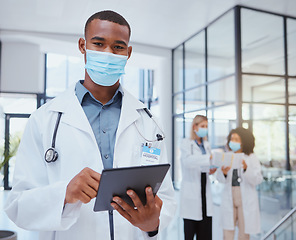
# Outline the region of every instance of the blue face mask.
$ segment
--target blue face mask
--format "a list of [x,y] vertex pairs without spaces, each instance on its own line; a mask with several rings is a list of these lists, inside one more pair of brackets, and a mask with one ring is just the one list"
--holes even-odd
[[124,71],[125,66],[127,61],[128,56],[114,54],[110,53],[90,50],[86,49],[86,63],[85,68],[92,81],[97,84],[103,86],[113,86],[125,72]]
[[195,131],[196,135],[201,138],[205,137],[207,135],[208,131],[208,129],[206,128],[199,128],[198,131]]
[[230,149],[234,152],[236,152],[241,149],[241,144],[239,143],[230,141],[229,144]]

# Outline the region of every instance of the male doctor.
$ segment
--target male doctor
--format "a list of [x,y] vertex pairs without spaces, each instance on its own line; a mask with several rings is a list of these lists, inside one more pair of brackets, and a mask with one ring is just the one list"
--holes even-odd
[[[143,145],[147,143],[151,146],[161,150],[160,157],[154,164],[167,163],[167,157],[164,141],[157,141],[156,135],[161,130],[144,110],[145,106],[123,89],[119,82],[119,78],[124,72],[125,64],[131,55],[132,49],[129,42],[131,32],[129,24],[121,15],[112,11],[103,11],[94,14],[87,21],[85,27],[85,39],[79,38],[79,49],[84,56],[86,64],[85,79],[48,103],[44,105],[31,115],[27,125],[18,151],[12,190],[7,201],[5,210],[10,219],[23,229],[39,231],[39,238],[43,240],[110,239],[109,232],[109,217],[107,211],[99,212],[93,211],[95,197],[99,186],[101,169],[143,165],[142,155]],[[111,204],[114,209],[114,231],[116,240],[127,239],[157,239],[161,230],[168,225],[173,216],[175,210],[174,193],[170,177],[166,176],[155,198],[150,187],[146,188],[147,205],[143,205],[135,192],[131,190],[127,192],[137,208],[132,207],[118,197],[114,197]],[[56,152],[46,152],[52,147]]]

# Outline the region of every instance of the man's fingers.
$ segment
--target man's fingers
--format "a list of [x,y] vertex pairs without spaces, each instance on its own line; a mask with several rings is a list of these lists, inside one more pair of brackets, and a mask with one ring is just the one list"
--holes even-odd
[[114,197],[112,200],[118,205],[126,212],[130,215],[132,215],[132,213],[134,210],[132,207],[120,198],[118,197]]
[[125,218],[130,222],[132,221],[132,219],[130,215],[123,209],[122,208],[122,207],[115,202],[112,202],[111,205],[115,210],[119,212],[120,216],[121,215]]
[[145,204],[151,207],[154,207],[155,203],[155,200],[152,189],[151,187],[146,187],[146,190],[145,188],[147,203]]
[[143,205],[140,199],[136,193],[132,190],[128,190],[127,193],[128,195],[132,200],[134,204],[138,211],[142,211],[143,209]]

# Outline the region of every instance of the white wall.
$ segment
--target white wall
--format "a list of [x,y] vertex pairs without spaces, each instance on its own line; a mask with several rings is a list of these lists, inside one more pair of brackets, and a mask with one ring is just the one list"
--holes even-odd
[[13,42],[2,42],[1,59],[0,91],[3,92],[42,93],[44,86],[44,57],[40,50],[40,46],[36,44],[17,41],[17,42],[11,41]]

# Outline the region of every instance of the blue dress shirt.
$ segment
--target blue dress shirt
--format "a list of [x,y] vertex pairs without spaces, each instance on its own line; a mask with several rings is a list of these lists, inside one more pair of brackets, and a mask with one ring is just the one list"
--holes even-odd
[[121,84],[119,87],[113,97],[109,102],[104,105],[99,101],[95,99],[93,95],[83,86],[83,80],[77,82],[75,89],[75,93],[89,121],[95,136],[99,149],[100,150],[104,168],[113,168],[113,162],[114,150],[116,135],[121,111],[123,91]]

